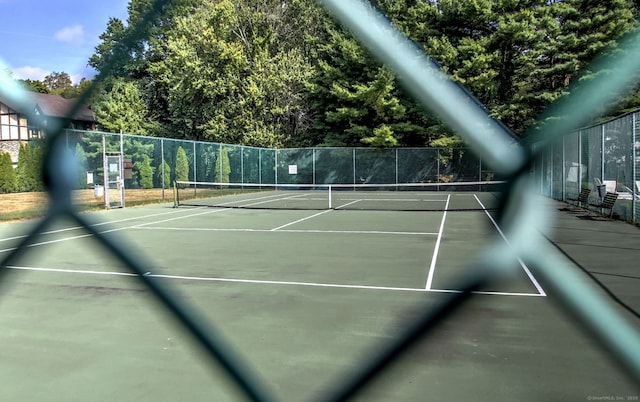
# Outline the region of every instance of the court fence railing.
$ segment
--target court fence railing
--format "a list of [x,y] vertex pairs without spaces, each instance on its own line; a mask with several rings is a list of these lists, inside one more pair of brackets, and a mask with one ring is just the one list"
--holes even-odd
[[[171,189],[174,179],[197,182],[223,182],[257,184],[381,184],[475,182],[495,179],[495,175],[481,159],[465,148],[392,148],[384,149],[360,147],[264,148],[209,142],[144,136],[138,135],[75,130],[64,130],[64,140],[69,151],[77,158],[78,188],[86,188],[86,172],[92,172],[96,183],[103,183],[103,153],[114,153],[123,152],[123,158],[130,160],[134,168],[131,177],[125,180],[125,188],[141,188],[140,166],[147,162],[153,172],[153,188]],[[177,177],[178,152],[185,152],[187,177]]]
[[572,132],[547,146],[534,162],[533,172],[539,192],[554,199],[564,201],[576,198],[583,187],[591,190],[589,203],[597,203],[606,191],[619,193],[614,209],[617,219],[640,224],[640,140],[637,133],[640,126],[640,110],[635,110],[608,121],[583,128]]

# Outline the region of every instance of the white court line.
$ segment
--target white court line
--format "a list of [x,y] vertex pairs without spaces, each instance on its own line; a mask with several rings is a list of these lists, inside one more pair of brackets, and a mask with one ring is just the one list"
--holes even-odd
[[280,196],[280,198],[272,199],[260,202],[252,203],[244,205],[239,206],[241,207],[248,207],[267,203],[276,202],[284,200],[292,199],[302,197],[309,195],[311,195],[309,193],[305,193],[305,194],[294,195]]
[[359,202],[363,201],[363,199],[355,199],[345,204],[341,205],[337,207],[334,208],[336,209],[340,209],[345,207],[356,203]]
[[[463,293],[458,290],[452,290],[440,289],[436,290],[417,288],[376,286],[320,283],[308,282],[286,281],[256,280],[224,278],[171,275],[150,273],[146,276],[172,280],[187,280],[192,281],[215,282],[240,283],[266,285],[303,286],[312,287],[333,288],[352,289],[389,291],[446,293]],[[8,266],[9,269],[60,273],[111,276],[119,276],[136,277],[140,275],[132,273],[105,271],[78,270],[47,268]],[[505,296],[539,297],[541,294],[523,293],[493,292],[487,291],[473,291],[474,294]]]
[[441,241],[444,230],[445,221],[450,200],[451,195],[448,195],[447,198],[437,238],[431,262],[429,269],[425,290],[431,290],[435,269]]
[[331,210],[326,210],[304,218],[285,224],[275,228],[271,229],[271,231],[278,231],[278,230],[291,225],[319,216],[328,212],[331,212]]
[[[516,256],[519,263],[541,296],[547,296],[541,285],[537,281],[524,262],[520,257]],[[511,247],[511,244],[489,212],[487,211],[485,207],[482,203],[478,198],[478,197],[474,195],[477,201],[482,207],[486,211],[484,211],[491,221],[496,228],[499,233],[508,246]]]
[[[199,216],[204,215],[222,212],[229,211],[233,208],[225,208],[223,209],[207,209],[206,211],[194,214],[186,215],[167,219],[158,221],[150,222],[145,223],[128,227],[125,229],[137,228],[141,228],[146,226],[151,225],[168,222],[182,219],[186,219]],[[200,209],[207,207],[197,208]]]
[[[87,232],[87,234],[79,235],[75,236],[67,237],[60,239],[53,240],[34,243],[26,245],[25,247],[36,247],[45,245],[58,243],[66,241],[74,240],[82,238],[91,237],[94,235]],[[107,230],[100,232],[101,234],[113,232],[122,230],[127,228],[119,228]],[[0,249],[0,253],[3,253],[13,251],[18,248],[14,248]]]
[[[154,214],[122,219],[102,222],[98,222],[90,225],[92,227],[124,222],[133,220],[144,219],[146,218],[160,216],[181,212],[183,211],[173,210],[169,212],[165,212]],[[38,235],[44,235],[55,234],[74,230],[83,229],[83,226],[76,226],[67,228],[48,231],[42,232]],[[13,236],[15,237],[4,238],[0,239],[0,242],[19,239],[27,237],[28,235]],[[200,209],[205,207],[201,207]]]
[[151,230],[184,231],[196,231],[231,232],[274,232],[276,231],[280,233],[320,233],[343,234],[371,234],[394,235],[437,235],[437,233],[431,232],[404,232],[382,231],[350,230],[320,230],[310,229],[306,230],[296,229],[279,230],[273,229],[262,229],[240,228],[190,228],[168,227],[155,227],[133,226],[132,229]]
[[[226,211],[231,209],[217,210],[211,210],[207,209],[207,211],[195,214],[192,214],[160,221],[150,222],[143,224],[110,229],[98,233],[103,234],[120,231],[157,223],[179,219],[182,219],[205,214]],[[87,232],[86,234],[74,236],[53,240],[34,243],[28,245],[25,247],[34,247],[74,240],[94,236]],[[139,219],[139,218],[128,218],[117,221],[105,222],[90,225],[92,226],[98,226],[110,223]],[[13,251],[17,248],[14,247],[0,250],[0,254],[7,252]],[[168,214],[169,213],[164,213],[160,214],[156,214],[147,216],[156,216]],[[45,232],[48,233],[56,233],[60,231]],[[68,230],[63,228],[60,232]],[[77,227],[77,229],[81,229],[84,227]],[[199,210],[203,208],[198,208]]]

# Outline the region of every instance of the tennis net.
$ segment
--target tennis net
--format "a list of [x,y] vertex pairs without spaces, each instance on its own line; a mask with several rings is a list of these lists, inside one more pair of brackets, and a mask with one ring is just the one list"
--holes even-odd
[[501,181],[438,183],[374,184],[265,184],[176,181],[174,189],[174,202],[176,207],[183,206],[257,209],[362,210],[417,211],[468,211],[497,209],[499,199],[505,183]]

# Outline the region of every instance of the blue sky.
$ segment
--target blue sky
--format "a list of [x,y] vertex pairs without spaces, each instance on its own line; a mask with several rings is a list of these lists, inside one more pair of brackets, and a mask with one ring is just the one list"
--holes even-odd
[[82,77],[91,78],[95,73],[86,63],[100,42],[99,37],[106,29],[109,18],[118,18],[126,22],[128,0],[0,0],[0,66],[11,70],[15,78],[41,80],[51,72],[67,72],[76,84]]

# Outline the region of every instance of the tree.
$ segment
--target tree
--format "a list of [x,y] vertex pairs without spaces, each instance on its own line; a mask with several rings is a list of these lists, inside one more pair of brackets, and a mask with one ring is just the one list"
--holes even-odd
[[178,181],[189,181],[189,164],[185,150],[180,146],[179,146],[176,153],[175,180]]
[[31,174],[31,170],[33,167],[30,148],[28,143],[21,143],[19,149],[17,166],[15,170],[17,183],[17,191],[22,192],[26,192],[33,191],[36,186],[33,181],[35,178]]
[[166,99],[173,132],[181,132],[185,138],[260,146],[283,146],[305,126],[306,113],[303,96],[304,82],[311,74],[311,68],[297,48],[282,48],[275,37],[283,11],[277,8],[283,3],[272,0],[257,2],[223,0],[219,1],[206,0],[200,3],[193,13],[175,19],[173,28],[168,32],[164,58],[159,62],[150,64],[150,70],[163,87],[174,88]]
[[9,193],[16,192],[18,188],[18,185],[11,158],[9,153],[0,153],[0,193]]
[[110,90],[102,93],[96,100],[93,105],[93,109],[99,124],[103,130],[110,132],[123,132],[141,135],[146,135],[148,126],[147,111],[146,106],[140,96],[137,86],[131,82],[126,82],[122,79],[115,79],[110,87]]
[[68,73],[62,72],[53,72],[44,77],[44,83],[47,87],[51,91],[55,93],[59,93],[65,89],[73,86],[71,78]]
[[88,168],[88,162],[86,154],[81,144],[77,142],[75,149],[75,154],[76,164],[78,167],[78,178],[77,189],[83,189],[87,187],[87,175],[86,175]]
[[[407,118],[407,110],[417,110],[410,99],[405,96],[399,88],[394,75],[389,69],[378,62],[357,42],[344,31],[336,27],[327,27],[328,41],[319,47],[318,73],[308,87],[311,109],[321,111],[314,116],[314,124],[312,129],[316,137],[322,136],[322,145],[333,146],[360,146],[373,143],[370,140],[383,132],[388,144],[399,143],[399,139],[411,130],[410,122]],[[417,121],[426,122],[424,117]]]
[[[161,63],[165,58],[165,47],[168,36],[167,32],[174,24],[174,19],[181,15],[189,15],[198,2],[194,0],[176,0],[164,5],[161,13],[154,12],[150,13],[153,2],[148,0],[130,0],[128,7],[129,14],[126,25],[119,19],[111,18],[108,23],[106,31],[100,36],[101,42],[96,48],[96,52],[89,60],[89,65],[110,78],[120,78],[130,82],[135,82],[141,92],[149,113],[149,126],[150,134],[161,136],[173,136],[177,134],[170,131],[170,115],[167,107],[169,94],[174,89],[165,85],[161,77],[155,76],[150,66],[154,63]],[[125,43],[125,39],[134,31],[142,31],[142,37]],[[142,18],[150,14],[152,19],[146,20]]]
[[443,69],[481,101],[493,116],[503,121],[517,133],[522,133],[548,105],[568,93],[573,84],[590,76],[579,73],[595,55],[612,45],[613,41],[629,29],[632,23],[632,7],[629,1],[619,0],[605,4],[590,0],[569,0],[563,1],[529,0],[516,2],[509,0],[443,0],[436,2],[415,2],[408,0],[381,0],[399,26],[425,48],[426,52],[439,62]]
[[[125,25],[120,19],[114,18],[110,18],[107,24],[106,30],[98,38],[102,41],[95,49],[95,53],[89,58],[88,65],[99,71],[105,71],[111,66],[111,77],[126,77],[126,73],[127,69],[126,65],[129,60],[112,60],[119,46],[123,46],[121,42],[125,34]],[[118,61],[118,68],[109,64]]]
[[147,155],[143,155],[143,158],[142,162],[137,162],[134,167],[138,170],[140,188],[147,189],[153,188],[153,172],[154,170],[151,165],[151,158]]
[[226,148],[223,145],[220,149],[218,157],[220,158],[216,162],[214,170],[215,177],[215,181],[219,183],[229,183],[231,170],[229,161],[228,152]]
[[398,140],[394,137],[391,129],[387,126],[383,124],[379,127],[373,129],[373,137],[366,137],[361,140],[363,143],[371,145],[380,148],[385,148],[394,147],[398,145]]
[[[317,4],[304,0],[176,0],[147,22],[142,19],[153,3],[149,0],[131,0],[127,24],[112,18],[90,62],[94,68],[137,88],[139,99],[132,104],[144,103],[144,128],[149,134],[257,146],[367,145],[396,143],[400,146],[423,146],[446,136],[456,142],[454,133],[406,94],[393,73],[371,56]],[[599,2],[592,0],[447,0],[429,1],[407,0],[378,0],[373,2],[387,14],[393,23],[438,62],[443,70],[480,100],[490,114],[508,124],[517,134],[525,131],[546,107],[581,83],[596,78],[596,72],[579,73],[598,52],[616,52],[613,42],[633,25],[634,3],[630,0]],[[124,44],[124,37],[141,28],[147,38]],[[622,99],[619,108],[632,107],[638,95]],[[105,99],[113,95],[107,84]]]
[[46,84],[44,82],[37,80],[25,79],[27,80],[18,80],[26,89],[35,92],[39,93],[48,94],[50,93],[50,91]]
[[31,165],[29,170],[32,178],[32,182],[36,185],[34,186],[33,191],[44,191],[43,174],[44,152],[44,146],[42,142],[32,141],[30,146],[31,154]]
[[17,165],[15,172],[17,186],[16,191],[23,192],[40,191],[43,187],[41,178],[42,174],[41,170],[42,164],[42,146],[34,142],[30,143],[24,143],[20,145]]
[[166,160],[163,160],[163,163],[160,169],[157,169],[157,179],[158,183],[161,183],[161,187],[166,189],[167,188],[171,188],[171,169],[169,165]]

